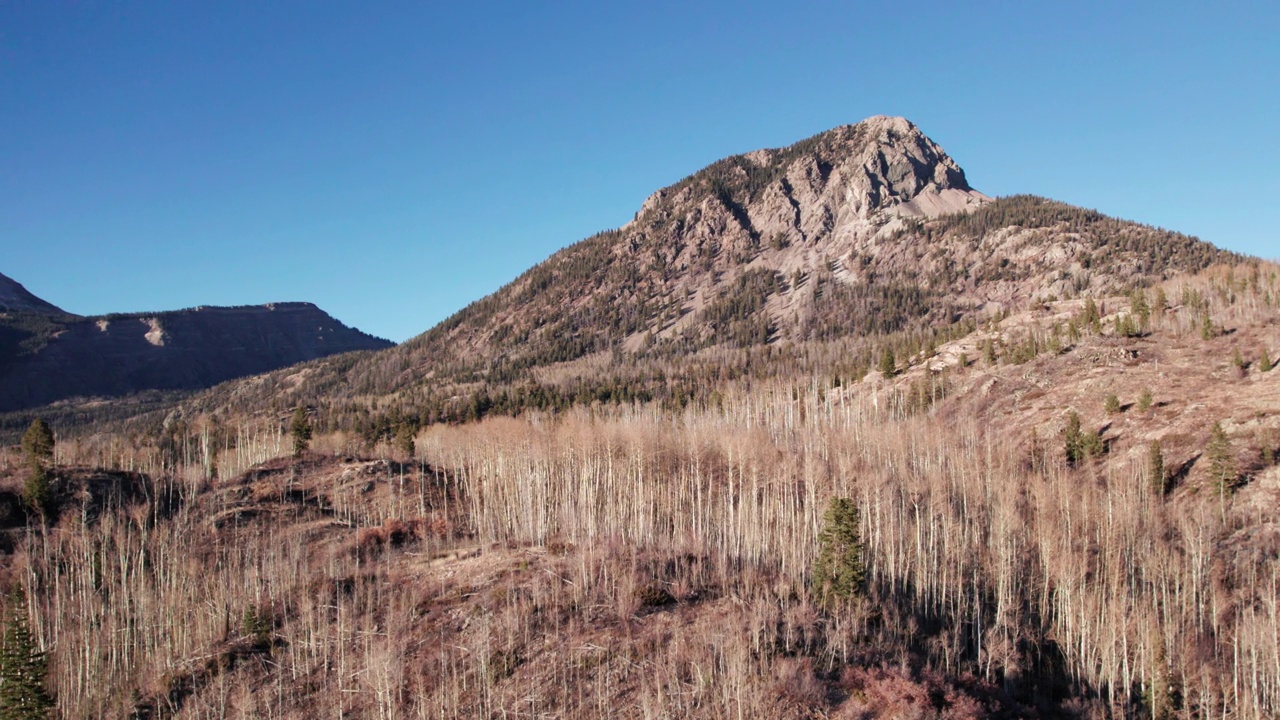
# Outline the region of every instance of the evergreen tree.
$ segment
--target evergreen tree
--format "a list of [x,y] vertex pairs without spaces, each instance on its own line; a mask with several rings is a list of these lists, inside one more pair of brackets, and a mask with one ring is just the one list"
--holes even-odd
[[290,432],[293,443],[293,451],[294,457],[299,457],[309,448],[309,442],[312,437],[312,427],[307,416],[306,406],[299,406],[295,411],[290,426]]
[[818,537],[819,549],[811,581],[811,588],[814,595],[822,604],[829,604],[863,595],[866,576],[861,538],[859,512],[853,501],[847,498],[833,498],[824,515],[824,526]]
[[55,441],[51,428],[42,418],[35,418],[21,439],[21,445],[24,455],[30,463],[45,463],[52,460]]
[[1263,347],[1259,362],[1259,368],[1260,372],[1270,372],[1274,366],[1267,349]]
[[1167,310],[1169,306],[1166,291],[1161,287],[1156,290],[1156,296],[1154,304],[1154,310],[1157,312],[1162,313]]
[[1153,491],[1163,494],[1167,491],[1167,478],[1165,472],[1162,446],[1158,440],[1153,440],[1149,447],[1148,469],[1150,484]]
[[1121,410],[1121,405],[1118,397],[1114,394],[1110,394],[1106,396],[1104,403],[1104,409],[1109,414],[1118,414]]
[[1201,336],[1203,340],[1210,340],[1217,335],[1210,316],[1207,311],[1202,315],[1201,322]]
[[1100,322],[1101,316],[1097,305],[1093,298],[1088,298],[1082,312],[1081,320],[1084,325],[1091,325]]
[[886,345],[883,349],[878,367],[879,370],[886,378],[895,375],[897,370],[896,361],[892,348]]
[[1085,433],[1081,437],[1081,452],[1083,457],[1092,458],[1097,458],[1104,454],[1107,450],[1106,444],[1098,431]]
[[1135,289],[1131,296],[1131,314],[1138,319],[1137,333],[1145,333],[1148,328],[1151,312],[1151,310],[1146,298],[1145,292],[1139,289]]
[[44,686],[47,671],[47,661],[44,653],[39,650],[28,625],[25,596],[20,588],[15,588],[9,599],[9,615],[0,649],[0,720],[42,720],[48,717],[55,704]]
[[994,342],[992,338],[987,338],[983,346],[983,352],[984,360],[988,366],[994,366],[997,360],[997,356]]
[[21,444],[24,455],[29,467],[28,474],[22,490],[22,497],[29,507],[43,517],[47,511],[50,499],[50,479],[46,464],[52,461],[55,441],[51,428],[42,418],[36,418],[31,424],[22,437]]
[[1084,458],[1083,436],[1081,428],[1081,420],[1077,412],[1073,411],[1069,413],[1067,426],[1064,432],[1065,453],[1069,463],[1074,464]]
[[1211,429],[1209,442],[1205,451],[1205,456],[1209,464],[1209,471],[1211,480],[1223,496],[1233,487],[1238,476],[1238,470],[1233,452],[1228,438],[1220,422],[1216,422]]
[[397,449],[408,458],[411,459],[415,456],[415,431],[412,425],[408,422],[403,422],[398,425],[395,442]]
[[48,472],[40,463],[35,463],[29,470],[29,475],[23,486],[21,493],[22,499],[32,511],[43,517],[49,510],[51,498],[51,485]]
[[1144,388],[1141,393],[1138,399],[1137,404],[1139,411],[1144,412],[1148,411],[1153,406],[1153,397],[1149,388]]

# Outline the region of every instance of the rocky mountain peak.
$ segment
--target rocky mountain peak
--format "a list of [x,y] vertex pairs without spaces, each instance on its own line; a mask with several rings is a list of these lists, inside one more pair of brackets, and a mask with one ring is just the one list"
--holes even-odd
[[986,198],[970,187],[960,166],[935,143],[909,121],[900,117],[875,116],[861,123],[832,131],[838,141],[834,149],[845,151],[848,185],[862,206],[865,215],[897,207],[900,214],[931,217],[981,203]]
[[[637,222],[648,216],[658,220],[683,213],[681,209],[704,204],[709,194],[741,221],[770,217],[763,227],[747,227],[748,233],[783,233],[797,240],[813,236],[817,226],[805,228],[807,218],[822,226],[820,236],[841,229],[866,235],[901,217],[929,217],[970,210],[990,199],[970,187],[960,166],[912,123],[903,117],[876,116],[855,124],[842,126],[783,148],[760,150],[727,158],[649,197],[637,215]],[[790,215],[795,222],[776,222]]]

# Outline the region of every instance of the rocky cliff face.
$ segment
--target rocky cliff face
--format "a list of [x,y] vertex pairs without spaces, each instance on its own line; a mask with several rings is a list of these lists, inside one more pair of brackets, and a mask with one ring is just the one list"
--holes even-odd
[[674,186],[658,191],[646,201],[634,224],[638,228],[648,224],[662,225],[668,217],[687,217],[689,209],[697,209],[699,218],[729,212],[737,228],[749,237],[801,242],[876,230],[900,217],[930,217],[974,208],[990,199],[969,187],[962,169],[944,151],[904,118],[878,116],[854,125],[843,126],[785,148],[760,150],[721,161]]
[[310,303],[279,303],[246,307],[205,307],[173,312],[65,319],[40,325],[15,327],[14,317],[7,318],[7,348],[0,355],[0,412],[35,407],[71,397],[119,396],[143,390],[189,390],[212,386],[216,383],[338,353],[386,348],[393,344],[349,328]]

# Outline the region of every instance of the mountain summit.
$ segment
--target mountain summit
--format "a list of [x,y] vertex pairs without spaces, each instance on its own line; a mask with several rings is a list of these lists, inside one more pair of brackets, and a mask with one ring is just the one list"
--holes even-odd
[[844,342],[840,355],[864,354],[890,336],[923,336],[999,314],[1035,299],[1124,291],[1229,257],[1200,240],[1028,195],[992,199],[970,187],[960,166],[913,124],[902,118],[880,116],[828,131],[783,148],[758,150],[725,158],[651,195],[629,223],[566,247],[504,286],[403,345],[343,365],[321,364],[290,384],[303,402],[324,402],[324,388],[339,388],[355,397],[384,398],[427,420],[454,417],[449,409],[470,402],[466,417],[483,415],[490,392],[515,397],[508,410],[528,401],[541,408],[552,396],[600,397],[564,388],[576,382],[594,382],[610,394],[624,384],[640,395],[673,392],[671,378],[707,359],[722,375],[728,362],[748,362],[741,350],[757,348],[787,352],[808,343]]
[[[861,230],[881,225],[893,217],[928,217],[971,209],[990,199],[969,187],[963,170],[941,148],[904,117],[875,116],[857,124],[842,126],[781,149],[766,149],[727,158],[672,187],[660,190],[648,199],[636,220],[690,200],[710,187],[713,196],[732,210],[749,207],[753,212],[737,215],[747,232],[799,240],[824,236],[835,230]],[[698,181],[710,179],[709,187]]]
[[1026,195],[994,200],[970,187],[960,166],[918,128],[903,118],[877,116],[853,125],[842,126],[780,149],[765,149],[725,158],[651,195],[630,223],[567,247],[491,295],[395,350],[403,372],[386,386],[388,390],[447,367],[509,378],[533,367],[572,360],[601,351],[679,355],[722,344],[740,347],[895,332],[916,325],[952,322],[970,313],[992,311],[1035,296],[1067,296],[1089,289],[1122,288],[1154,280],[1174,269],[1200,269],[1220,253],[1199,240]]

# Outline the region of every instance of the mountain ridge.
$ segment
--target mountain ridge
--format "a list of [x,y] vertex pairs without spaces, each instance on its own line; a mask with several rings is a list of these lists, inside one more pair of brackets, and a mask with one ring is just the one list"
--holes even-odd
[[76,397],[119,397],[150,390],[198,390],[229,380],[339,353],[387,348],[393,344],[346,326],[310,302],[284,302],[234,307],[206,306],[171,311],[116,313],[86,317],[25,312],[0,315],[0,411],[22,410]]

